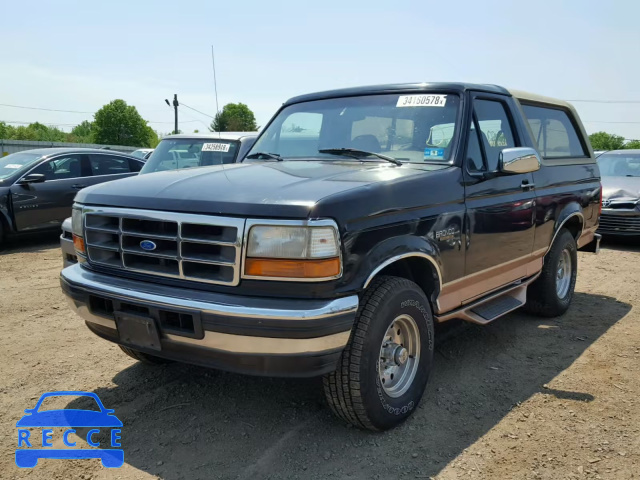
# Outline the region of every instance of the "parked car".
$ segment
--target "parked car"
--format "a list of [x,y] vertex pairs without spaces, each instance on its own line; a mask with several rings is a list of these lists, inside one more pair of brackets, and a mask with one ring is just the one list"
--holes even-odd
[[148,158],[154,150],[155,149],[147,148],[142,148],[133,151],[129,154],[131,155],[144,160],[148,159]]
[[78,148],[50,148],[23,151],[9,155],[0,159],[0,243],[4,236],[50,229],[59,229],[64,219],[70,215],[74,197],[78,191],[85,187],[135,175],[139,172],[144,164],[140,159],[109,150]]
[[551,317],[563,314],[570,307],[578,270],[577,249],[597,252],[601,185],[598,170],[586,133],[573,107],[565,102],[494,86],[451,83],[425,83],[354,88],[298,96],[287,101],[264,129],[243,162],[226,168],[195,169],[141,176],[81,191],[76,200],[72,227],[80,263],[61,271],[61,287],[92,333],[120,345],[125,353],[147,364],[176,360],[242,373],[296,377],[324,375],[324,392],[334,414],[360,428],[383,430],[399,424],[417,409],[433,366],[434,324],[456,318],[484,325],[522,306],[537,315]]
[[141,173],[149,173],[170,170],[234,163],[242,160],[257,138],[257,132],[222,132],[220,133],[194,134],[183,134],[171,135],[163,138],[149,158]]
[[599,233],[611,236],[640,236],[640,150],[629,149],[612,151],[603,154],[596,159],[598,163],[602,177],[603,193],[602,211],[600,219]]
[[[166,136],[158,146],[158,152],[152,161],[145,166],[140,173],[144,174],[173,169],[178,169],[238,162],[242,160],[257,138],[257,133],[249,132],[222,132],[224,133],[198,134],[185,134]],[[61,249],[64,268],[77,262],[72,236],[71,225],[71,217],[62,224]]]

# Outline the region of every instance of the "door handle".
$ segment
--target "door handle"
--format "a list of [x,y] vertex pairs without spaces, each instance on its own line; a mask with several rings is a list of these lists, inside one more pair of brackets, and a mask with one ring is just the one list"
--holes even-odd
[[74,189],[79,189],[77,190],[81,189],[86,188],[86,185],[79,184],[76,184],[72,185],[73,190]]
[[528,191],[534,189],[535,185],[534,183],[529,183],[529,181],[527,180],[523,180],[521,184],[521,188],[525,191]]

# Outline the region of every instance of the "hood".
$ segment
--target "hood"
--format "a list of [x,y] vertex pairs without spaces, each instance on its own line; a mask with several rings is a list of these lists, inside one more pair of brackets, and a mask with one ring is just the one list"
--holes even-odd
[[404,179],[448,167],[436,165],[409,165],[397,166],[375,162],[344,162],[335,161],[291,161],[232,164],[147,174],[98,185],[81,190],[76,197],[76,201],[88,205],[122,207],[225,215],[306,218],[310,215],[315,205],[324,198],[362,187]]
[[635,201],[640,199],[640,177],[602,177],[601,181],[603,188],[603,200],[630,201]]

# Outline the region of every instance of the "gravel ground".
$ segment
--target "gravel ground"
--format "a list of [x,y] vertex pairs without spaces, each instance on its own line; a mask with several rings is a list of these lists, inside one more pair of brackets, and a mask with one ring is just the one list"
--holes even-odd
[[[239,479],[400,478],[559,479],[572,478],[617,479],[640,478],[640,313],[640,243],[605,244],[600,256],[580,253],[577,292],[571,310],[560,319],[539,319],[515,312],[485,327],[460,325],[439,334],[434,372],[421,406],[408,422],[393,431],[377,434],[352,429],[332,417],[324,403],[319,379],[297,380],[254,378],[177,364],[151,368],[134,362],[115,346],[94,336],[68,308],[57,282],[61,263],[56,236],[15,242],[0,250],[2,305],[0,317],[0,478],[63,479],[149,478],[178,479],[207,478]],[[126,464],[120,469],[104,469],[98,460],[41,460],[35,469],[18,469],[13,462],[18,437],[15,423],[43,392],[57,390],[94,391],[123,422],[122,438]],[[54,436],[54,445],[61,444],[61,436]],[[67,406],[80,405],[81,401],[73,400]]]

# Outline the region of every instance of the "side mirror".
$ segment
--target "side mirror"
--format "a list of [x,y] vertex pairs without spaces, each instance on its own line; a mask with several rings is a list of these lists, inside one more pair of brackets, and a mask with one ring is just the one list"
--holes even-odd
[[514,148],[505,148],[500,152],[499,163],[499,168],[500,172],[510,174],[520,174],[533,172],[540,169],[541,161],[537,153],[534,149],[526,147],[518,147]]
[[17,184],[22,184],[41,183],[45,182],[46,178],[47,177],[43,174],[32,173],[25,176],[17,182],[19,183]]

